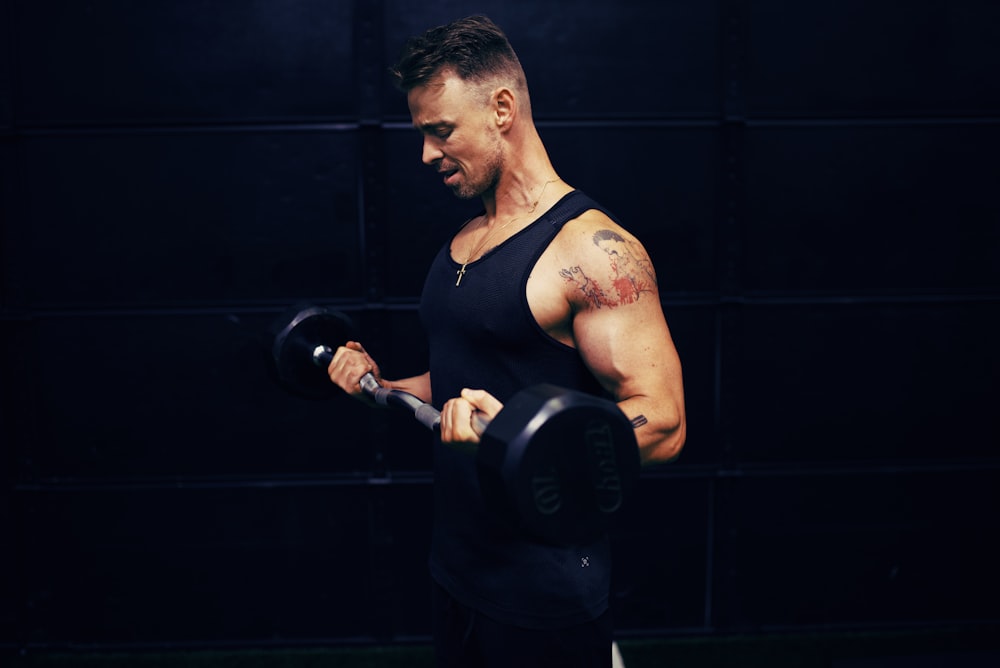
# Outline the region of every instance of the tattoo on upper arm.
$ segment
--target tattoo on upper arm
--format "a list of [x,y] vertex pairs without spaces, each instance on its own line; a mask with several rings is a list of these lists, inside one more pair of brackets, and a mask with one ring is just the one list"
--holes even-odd
[[606,229],[597,231],[592,237],[593,243],[604,251],[609,257],[611,265],[610,287],[615,294],[610,294],[594,279],[586,275],[579,265],[560,270],[560,275],[566,280],[575,284],[590,304],[596,308],[607,306],[611,308],[636,302],[643,292],[652,293],[656,291],[656,279],[652,263],[638,242],[627,240],[613,230]]

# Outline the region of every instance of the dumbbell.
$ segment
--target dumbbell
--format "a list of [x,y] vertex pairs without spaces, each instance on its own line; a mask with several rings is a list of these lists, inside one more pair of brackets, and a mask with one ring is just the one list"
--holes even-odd
[[[478,478],[485,503],[503,520],[545,542],[564,545],[586,545],[602,537],[638,479],[640,462],[633,426],[613,401],[544,383],[521,390],[505,402],[503,409],[491,420],[475,413],[473,427],[480,436],[480,446],[474,450]],[[284,316],[276,324],[272,355],[279,380],[292,392],[315,399],[342,393],[326,374],[333,357],[333,347],[354,338],[354,325],[345,314],[321,307],[307,306]],[[436,429],[440,420],[439,411],[412,394],[382,387],[370,373],[361,380],[362,390],[378,404],[404,409],[429,429]]]

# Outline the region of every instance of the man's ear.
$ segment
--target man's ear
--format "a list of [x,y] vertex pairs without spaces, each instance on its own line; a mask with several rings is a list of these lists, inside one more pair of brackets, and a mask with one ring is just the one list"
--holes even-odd
[[497,126],[503,133],[510,129],[517,114],[517,99],[513,92],[508,87],[502,87],[495,90],[493,96],[493,108]]

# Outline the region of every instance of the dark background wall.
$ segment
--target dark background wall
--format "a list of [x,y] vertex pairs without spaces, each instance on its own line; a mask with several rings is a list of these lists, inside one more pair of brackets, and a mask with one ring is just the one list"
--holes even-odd
[[665,309],[684,363],[691,436],[679,463],[645,471],[638,501],[616,529],[618,626],[624,636],[753,633],[792,629],[926,628],[1000,622],[998,414],[1000,283],[1000,5],[986,0],[789,2],[776,0],[440,1],[257,0],[253,2],[0,0],[0,441],[0,646],[164,647],[416,641],[426,638],[430,438],[406,417],[288,396],[268,375],[266,330],[286,306],[307,300],[349,312],[389,377],[421,372],[426,360],[415,307],[426,266],[437,247],[474,205],[456,201],[419,162],[420,140],[385,72],[406,36],[463,15],[485,11],[505,27],[526,68],[542,135],[563,178],[609,206],[645,242],[658,268]]

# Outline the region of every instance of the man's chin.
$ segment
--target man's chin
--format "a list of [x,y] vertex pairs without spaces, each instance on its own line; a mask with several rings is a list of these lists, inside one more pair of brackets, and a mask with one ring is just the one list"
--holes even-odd
[[472,200],[481,196],[482,192],[465,186],[461,184],[457,184],[450,187],[455,197],[462,200]]

